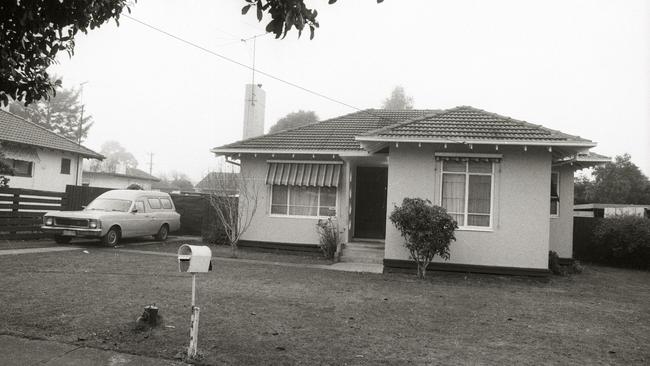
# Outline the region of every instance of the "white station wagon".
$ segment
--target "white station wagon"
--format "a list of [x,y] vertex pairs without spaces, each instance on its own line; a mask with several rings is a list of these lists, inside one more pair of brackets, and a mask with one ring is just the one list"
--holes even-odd
[[54,211],[48,212],[44,215],[42,228],[43,232],[54,234],[56,242],[62,244],[69,243],[73,237],[91,237],[100,238],[105,245],[116,246],[121,238],[146,236],[151,234],[158,240],[166,240],[169,232],[175,231],[180,228],[180,216],[175,210],[174,203],[167,193],[155,191],[131,190],[111,190],[100,195],[81,211]]

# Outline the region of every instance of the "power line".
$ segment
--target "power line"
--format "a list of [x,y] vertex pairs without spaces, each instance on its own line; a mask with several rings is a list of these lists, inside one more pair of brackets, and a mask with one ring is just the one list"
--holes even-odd
[[[163,34],[178,41],[198,49],[229,62],[265,76],[272,79],[314,95],[330,101],[347,107],[357,111],[362,112],[382,120],[394,123],[405,122],[384,117],[373,113],[369,111],[334,98],[286,80],[250,66],[218,53],[181,37],[168,32],[162,29],[137,19],[127,14],[121,14],[125,17],[144,26]],[[256,35],[245,39],[241,39],[242,42],[262,36],[271,33],[267,33]],[[444,139],[455,143],[464,143],[464,142],[446,138]]]
[[359,111],[363,111],[363,109],[349,104],[299,85],[295,83],[288,81],[247,65],[243,63],[218,53],[192,42],[175,35],[157,27],[144,22],[125,14],[121,15],[140,24],[156,31],[176,40],[213,55],[229,62],[245,68],[285,84],[336,103]]

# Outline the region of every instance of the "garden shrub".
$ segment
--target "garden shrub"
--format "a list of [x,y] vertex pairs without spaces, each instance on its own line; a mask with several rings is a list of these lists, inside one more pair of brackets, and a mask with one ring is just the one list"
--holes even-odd
[[436,255],[446,260],[450,257],[449,248],[450,242],[455,239],[454,231],[459,227],[456,222],[443,207],[433,205],[430,201],[417,198],[404,198],[401,206],[396,206],[389,217],[405,239],[405,245],[409,252],[411,257],[416,263],[419,278],[426,278],[426,268]]
[[622,215],[602,219],[596,227],[594,231],[593,241],[594,251],[599,254],[595,260],[602,263],[620,266],[644,269],[650,269],[650,220],[641,217],[629,215]]
[[320,239],[319,242],[319,246],[325,258],[332,260],[336,253],[339,241],[338,226],[331,216],[326,220],[319,220],[317,227]]

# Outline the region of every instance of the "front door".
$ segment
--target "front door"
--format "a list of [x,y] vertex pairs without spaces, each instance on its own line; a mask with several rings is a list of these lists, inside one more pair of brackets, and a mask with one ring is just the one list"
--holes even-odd
[[358,167],[356,174],[356,193],[354,223],[354,236],[357,238],[362,238],[385,239],[386,212],[387,186],[387,177],[388,169],[385,167]]

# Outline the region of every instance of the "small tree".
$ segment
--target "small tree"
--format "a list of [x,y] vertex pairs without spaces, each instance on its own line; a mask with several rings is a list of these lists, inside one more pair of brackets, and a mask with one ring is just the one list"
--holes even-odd
[[[218,178],[213,181],[217,193],[209,195],[210,204],[216,213],[217,217],[223,228],[232,252],[233,257],[237,257],[238,244],[241,237],[248,229],[256,212],[260,195],[262,184],[254,178],[246,176],[242,173],[227,172],[229,173],[219,174]],[[233,186],[238,194],[234,195],[227,193],[233,191]]]
[[390,219],[405,239],[405,246],[409,250],[411,258],[416,262],[418,277],[424,279],[426,275],[426,268],[436,255],[448,260],[450,255],[449,250],[450,241],[455,240],[454,230],[458,228],[456,221],[441,207],[432,205],[431,201],[418,198],[404,198],[401,206],[396,206],[391,214]]

